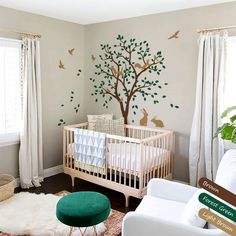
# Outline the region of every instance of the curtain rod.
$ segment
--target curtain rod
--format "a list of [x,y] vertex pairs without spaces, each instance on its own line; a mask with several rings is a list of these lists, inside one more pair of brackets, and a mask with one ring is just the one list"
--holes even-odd
[[201,29],[197,30],[197,33],[207,32],[216,31],[224,30],[228,29],[232,29],[236,28],[236,26],[228,26],[226,27],[213,28],[207,29]]
[[5,32],[14,33],[27,36],[33,36],[35,38],[41,38],[41,35],[33,33],[25,32],[18,31],[16,30],[12,30],[8,29],[0,28],[0,31]]

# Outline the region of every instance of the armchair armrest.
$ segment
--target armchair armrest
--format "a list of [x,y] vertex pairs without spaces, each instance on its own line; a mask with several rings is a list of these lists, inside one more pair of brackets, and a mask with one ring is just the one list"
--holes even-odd
[[226,234],[222,231],[218,229],[204,229],[180,223],[172,222],[160,218],[156,218],[134,212],[130,212],[123,218],[122,232],[122,236],[147,236],[145,235],[152,236],[174,236],[172,235],[179,236],[225,236]]
[[148,184],[147,189],[147,195],[162,198],[169,200],[172,200],[186,203],[193,195],[193,194],[199,189],[194,187],[187,185],[163,179],[159,179],[158,178],[154,179],[151,179]]

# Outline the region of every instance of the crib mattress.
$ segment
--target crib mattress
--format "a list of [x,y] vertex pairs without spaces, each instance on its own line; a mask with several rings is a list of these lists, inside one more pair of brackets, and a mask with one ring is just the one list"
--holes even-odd
[[140,146],[139,144],[131,143],[127,144],[123,143],[118,144],[112,143],[109,144],[108,145],[108,154],[107,152],[108,158],[108,167],[112,168],[113,169],[117,169],[123,171],[131,170],[133,172],[140,172],[142,167],[143,172],[144,171],[149,170],[153,168],[161,165],[161,163],[165,163],[168,159],[169,155],[169,151],[165,149],[153,147],[154,148],[144,148],[143,153],[147,155],[143,155],[143,163],[142,163],[140,150]]
[[[143,172],[151,169],[156,168],[169,160],[170,151],[166,149],[154,147],[150,148],[144,148],[143,153],[145,154],[143,160],[143,164],[141,160],[140,146],[139,144],[131,143],[118,143],[120,144],[113,143],[109,143],[107,146],[106,161],[107,159],[107,167],[116,170],[124,172],[140,173],[142,167]],[[73,143],[68,145],[68,151],[67,149],[69,155],[75,157],[75,144]]]

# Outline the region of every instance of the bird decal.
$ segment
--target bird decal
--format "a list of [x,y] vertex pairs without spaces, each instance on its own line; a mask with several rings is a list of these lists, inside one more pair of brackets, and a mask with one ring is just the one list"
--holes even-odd
[[64,63],[63,65],[61,60],[60,59],[59,66],[57,66],[61,69],[65,69]]
[[179,33],[180,31],[179,30],[177,31],[168,38],[169,40],[172,39],[178,39],[179,37]]
[[119,76],[117,77],[122,76],[124,75],[123,70],[123,68],[120,69],[120,71],[117,71],[113,65],[110,69],[112,73],[114,76]]
[[148,60],[144,63],[144,65],[139,64],[141,63],[135,63],[135,67],[141,69],[146,69],[150,64],[149,65],[149,60]]
[[93,54],[91,55],[92,61],[94,61],[96,60],[96,58]]
[[74,52],[75,48],[71,48],[73,49],[69,49],[68,52],[72,57],[74,54]]

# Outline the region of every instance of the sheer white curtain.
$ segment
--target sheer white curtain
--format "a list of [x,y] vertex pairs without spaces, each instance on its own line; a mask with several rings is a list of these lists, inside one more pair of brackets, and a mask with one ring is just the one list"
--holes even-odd
[[223,141],[219,138],[213,139],[214,133],[221,122],[220,117],[220,113],[222,112],[223,100],[223,94],[225,74],[225,66],[227,37],[227,33],[213,33],[209,32],[200,34],[199,44],[198,67],[196,98],[194,114],[190,138],[189,163],[190,167],[190,184],[194,186],[198,185],[198,180],[202,177],[206,177],[214,181],[219,162],[223,155]]
[[20,149],[19,154],[20,180],[21,188],[29,188],[33,186],[38,187],[43,180],[43,168],[42,145],[42,125],[41,98],[41,86],[40,63],[40,47],[38,39],[25,37],[23,38],[22,53],[22,70],[23,102],[23,125],[21,133]]

